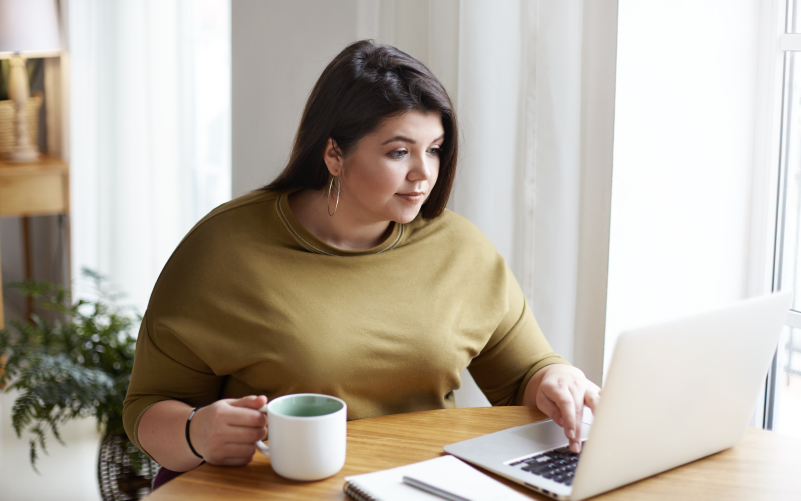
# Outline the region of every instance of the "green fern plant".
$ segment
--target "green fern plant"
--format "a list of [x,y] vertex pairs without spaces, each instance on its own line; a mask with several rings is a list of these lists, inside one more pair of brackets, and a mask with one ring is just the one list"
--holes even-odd
[[101,275],[84,268],[81,275],[93,284],[95,298],[72,301],[69,291],[60,286],[38,281],[23,281],[9,286],[34,299],[42,309],[54,311],[58,320],[48,320],[41,315],[32,315],[28,322],[10,321],[7,328],[0,330],[0,354],[5,354],[5,362],[0,367],[0,387],[21,392],[12,409],[12,425],[19,438],[26,431],[32,435],[29,441],[31,464],[35,470],[39,451],[47,452],[46,441],[49,431],[61,444],[60,427],[68,420],[95,415],[99,431],[124,433],[122,421],[123,404],[131,376],[136,340],[131,333],[135,320],[116,304],[121,295],[109,289]]

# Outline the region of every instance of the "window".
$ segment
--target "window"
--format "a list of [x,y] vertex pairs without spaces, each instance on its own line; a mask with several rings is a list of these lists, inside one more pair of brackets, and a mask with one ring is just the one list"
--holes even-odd
[[796,294],[783,331],[769,377],[764,422],[765,428],[801,437],[801,287],[801,181],[801,10],[800,0],[787,0],[785,18],[785,33],[781,35],[781,49],[783,53],[783,66],[782,112],[775,239],[773,262],[773,290],[795,290]]

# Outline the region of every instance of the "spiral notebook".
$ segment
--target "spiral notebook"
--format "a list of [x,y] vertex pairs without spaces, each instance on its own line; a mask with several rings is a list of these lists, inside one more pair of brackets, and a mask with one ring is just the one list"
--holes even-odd
[[[370,473],[346,477],[343,489],[347,495],[358,501],[433,501],[447,499],[466,501],[490,501],[511,500],[529,501],[530,499],[472,467],[453,456],[447,455],[438,458],[391,469]],[[437,495],[404,482],[404,477],[418,485],[438,491]]]

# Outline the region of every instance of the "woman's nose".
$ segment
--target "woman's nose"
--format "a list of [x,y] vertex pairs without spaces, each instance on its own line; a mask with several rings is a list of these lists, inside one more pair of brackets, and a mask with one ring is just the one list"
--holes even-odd
[[413,181],[426,180],[430,178],[435,167],[434,163],[439,159],[430,158],[424,153],[420,156],[414,156],[412,160],[412,164],[407,178]]

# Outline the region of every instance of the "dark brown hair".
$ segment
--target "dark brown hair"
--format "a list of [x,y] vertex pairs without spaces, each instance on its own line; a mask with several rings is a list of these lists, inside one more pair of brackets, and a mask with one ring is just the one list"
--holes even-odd
[[378,44],[371,40],[362,40],[349,45],[329,63],[316,83],[307,101],[294,142],[288,164],[278,177],[262,189],[283,191],[298,188],[321,189],[327,186],[330,176],[323,158],[328,139],[332,138],[341,152],[346,155],[356,147],[361,139],[376,130],[384,120],[413,110],[440,113],[444,132],[444,139],[440,152],[440,165],[438,179],[429,197],[421,209],[422,216],[429,219],[439,216],[446,206],[454,180],[458,153],[458,127],[455,112],[446,90],[426,66],[407,54],[391,46]]

